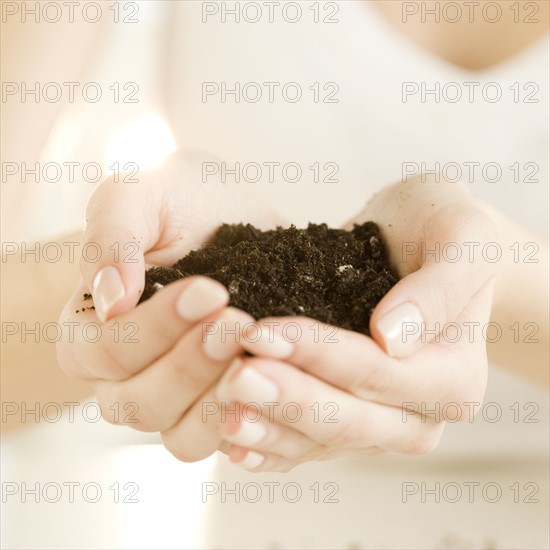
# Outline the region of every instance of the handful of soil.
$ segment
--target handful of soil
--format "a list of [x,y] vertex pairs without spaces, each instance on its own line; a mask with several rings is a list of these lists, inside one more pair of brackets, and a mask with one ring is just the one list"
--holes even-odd
[[378,226],[370,221],[349,230],[327,228],[326,224],[309,224],[306,230],[293,227],[262,232],[251,225],[221,225],[215,235],[213,241],[200,249],[189,253],[170,268],[154,267],[146,271],[146,284],[139,303],[148,299],[163,286],[178,279],[192,275],[209,276],[225,285],[230,295],[230,305],[246,311],[256,319],[269,316],[305,316],[346,329],[369,334],[369,320],[376,305],[398,280],[388,261],[386,250]]

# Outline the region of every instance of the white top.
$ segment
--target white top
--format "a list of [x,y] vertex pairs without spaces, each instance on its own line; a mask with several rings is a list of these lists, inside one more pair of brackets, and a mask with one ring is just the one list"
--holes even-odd
[[[228,14],[226,23],[221,23],[221,15],[208,17],[206,24],[201,24],[201,2],[179,2],[171,4],[177,13],[169,69],[174,82],[169,88],[170,118],[177,140],[185,147],[199,147],[228,160],[298,162],[311,181],[309,167],[314,161],[339,163],[339,183],[310,184],[277,182],[267,188],[269,198],[293,220],[304,223],[310,220],[337,223],[352,215],[375,190],[402,177],[403,163],[426,163],[426,169],[435,169],[438,161],[452,178],[456,169],[446,163],[458,163],[466,181],[469,177],[467,163],[478,163],[471,186],[478,195],[525,224],[542,230],[547,219],[548,189],[548,107],[549,57],[547,36],[515,58],[488,71],[476,72],[460,69],[417,46],[388,23],[372,2],[339,2],[338,24],[313,24],[313,14],[304,7],[302,20],[292,25],[283,21],[234,24]],[[236,82],[279,82],[299,82],[304,98],[294,105],[279,99],[272,104],[262,100],[254,104],[243,100],[237,104],[229,94],[225,105],[218,94],[201,101],[201,82],[226,82],[229,89]],[[336,82],[339,87],[338,104],[314,103],[309,85]],[[530,81],[540,88],[535,97],[539,103],[514,103],[513,82],[519,82],[521,99],[534,88],[522,89]],[[508,168],[516,162],[522,166],[518,177],[523,180],[535,166],[523,167],[529,161],[538,164],[537,183],[514,183],[514,172]],[[442,91],[439,104],[430,95],[421,103],[420,88],[423,82],[432,90],[438,82]],[[486,181],[481,170],[485,165],[497,162],[502,170],[501,180],[491,183],[497,173],[488,165]],[[484,85],[493,82],[497,84],[484,89],[490,100],[500,88],[503,99],[491,104],[483,99]],[[446,83],[459,83],[463,100],[451,104],[443,98],[454,99],[457,87]],[[407,89],[420,91],[403,102],[403,83],[410,83]],[[469,103],[467,82],[477,82],[480,86],[471,85],[475,102]],[[255,86],[248,88],[249,97],[254,98]],[[332,91],[321,91],[321,98]]]

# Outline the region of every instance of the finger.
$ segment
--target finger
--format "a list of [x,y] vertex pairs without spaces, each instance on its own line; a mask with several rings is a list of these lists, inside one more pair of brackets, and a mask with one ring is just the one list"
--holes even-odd
[[238,445],[231,445],[227,453],[232,463],[247,470],[257,472],[276,472],[285,473],[291,470],[296,466],[309,460],[332,460],[342,458],[348,456],[373,457],[380,457],[388,452],[377,447],[371,447],[363,449],[330,449],[326,447],[322,447],[322,452],[314,458],[305,457],[293,459],[282,456],[277,453],[277,449],[271,450],[258,450]]
[[[164,431],[178,422],[196,400],[201,395],[220,377],[231,360],[238,354],[242,353],[242,348],[236,344],[231,350],[232,355],[220,361],[211,358],[205,353],[202,322],[183,335],[174,347],[150,366],[129,379],[119,382],[104,381],[96,386],[96,396],[103,410],[109,410],[114,404],[135,403],[139,409],[133,417],[133,428],[143,431]],[[253,318],[242,311],[228,307],[216,316],[212,316],[204,322],[216,321],[226,323],[228,327],[250,322]],[[215,403],[205,408],[205,414],[212,414],[216,409]],[[109,415],[106,420],[114,421]]]
[[369,399],[401,407],[419,414],[431,416],[437,421],[443,420],[451,422],[472,420],[482,404],[487,384],[488,363],[487,358],[487,338],[486,331],[490,316],[493,291],[493,283],[489,282],[471,299],[455,322],[446,324],[442,332],[433,339],[431,343],[423,347],[410,357],[400,360],[391,359],[386,365],[372,369],[370,364],[366,366],[368,374],[354,392],[365,399]]
[[339,448],[353,448],[380,447],[390,451],[414,454],[432,451],[438,443],[443,424],[434,422],[431,418],[418,415],[404,416],[402,409],[359,399],[283,362],[257,358],[237,359],[218,384],[216,394],[220,402],[256,403],[272,412],[275,421],[296,430],[322,445]]
[[300,461],[291,460],[276,454],[270,453],[261,453],[257,451],[236,445],[232,445],[229,454],[230,461],[237,466],[249,471],[256,472],[270,472],[287,473],[300,463]]
[[262,338],[243,338],[243,346],[246,351],[255,356],[279,359],[280,340],[285,340],[291,351],[286,357],[287,362],[336,387],[352,393],[360,394],[365,378],[372,378],[373,382],[385,388],[391,381],[392,374],[396,371],[392,367],[396,361],[386,355],[373,340],[365,335],[324,324],[311,318],[299,317],[263,318],[257,322],[258,332],[262,332]]
[[136,305],[144,287],[145,267],[144,253],[159,241],[160,232],[161,193],[154,193],[154,186],[147,186],[142,176],[139,183],[115,182],[112,177],[103,182],[94,193],[88,205],[86,214],[87,220],[81,264],[81,272],[86,285],[91,291],[98,317],[103,322],[132,308]]
[[222,444],[222,439],[220,435],[221,407],[214,393],[214,385],[204,395],[200,397],[179,421],[168,429],[161,432],[162,441],[167,450],[179,460],[185,462],[192,462],[204,459],[214,453]]
[[420,261],[421,267],[398,282],[380,302],[375,309],[371,318],[370,327],[373,338],[393,357],[406,357],[435,337],[446,323],[454,321],[469,301],[496,273],[495,263],[481,253],[489,243],[496,243],[495,230],[487,216],[466,201],[443,206],[433,215],[425,226],[421,242],[402,243],[403,261],[407,261],[407,247],[414,249],[414,261]]
[[236,403],[234,407],[235,415],[227,415],[225,421],[221,422],[221,437],[230,443],[265,453],[274,453],[291,460],[313,460],[322,453],[323,447],[292,428],[276,422],[259,407],[254,405],[243,405]]
[[[164,444],[169,451],[178,459],[187,462],[199,460],[211,455],[222,445],[222,439],[220,433],[220,424],[226,420],[232,413],[227,410],[226,403],[221,403],[214,394],[215,383],[199,398],[193,404],[172,427],[161,432]],[[204,352],[211,360],[225,362],[233,358],[242,351],[241,342],[241,328],[250,322],[251,317],[247,314],[234,308],[227,308],[214,324],[216,328],[215,339],[207,337],[212,335],[203,333],[202,343]],[[203,323],[209,332],[212,323]],[[234,337],[233,342],[229,342],[230,337]]]
[[[73,296],[73,301],[69,302],[64,318],[70,318],[73,325],[73,331],[63,331],[63,345],[57,347],[61,352],[60,362],[63,368],[75,375],[100,378],[110,380],[122,380],[132,376],[149,365],[171,349],[181,337],[202,318],[221,309],[228,303],[229,295],[225,287],[216,281],[205,277],[191,277],[168,285],[139,307],[112,320],[103,325],[99,325],[93,312],[89,310],[76,314],[79,305],[77,296]],[[95,325],[95,332],[92,337],[86,325]]]
[[[361,334],[329,326],[307,318],[278,318],[278,325],[272,330],[280,330],[284,334],[286,326],[293,326],[293,334],[299,334],[299,338],[292,337],[293,352],[286,361],[335,387],[361,398],[401,408],[406,403],[422,414],[431,415],[437,420],[459,421],[472,417],[472,403],[481,403],[486,388],[487,368],[486,345],[480,326],[485,326],[489,316],[492,292],[490,283],[472,299],[456,322],[438,338],[409,358],[401,359],[390,358],[371,338]],[[271,356],[269,345],[263,341],[262,346],[243,338],[243,348],[252,354],[265,357]],[[271,328],[276,319],[267,318],[265,322]],[[259,320],[258,325],[263,328],[264,320]],[[477,327],[477,333],[471,333],[472,327]]]

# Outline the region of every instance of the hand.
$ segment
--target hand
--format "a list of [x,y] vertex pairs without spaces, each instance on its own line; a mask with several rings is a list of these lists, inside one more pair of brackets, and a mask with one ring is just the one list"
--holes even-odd
[[[214,321],[231,326],[248,323],[253,318],[242,312],[226,306],[230,297],[223,285],[204,277],[193,277],[168,285],[149,300],[135,307],[144,286],[145,264],[170,265],[208,239],[222,222],[249,222],[258,227],[271,228],[283,221],[242,185],[231,186],[209,178],[208,183],[201,183],[201,157],[178,154],[171,155],[163,167],[140,175],[138,183],[116,183],[111,179],[102,183],[91,199],[87,211],[88,223],[84,238],[89,250],[101,250],[100,260],[94,263],[83,257],[81,264],[83,280],[63,310],[59,326],[69,327],[58,344],[58,359],[63,369],[73,376],[93,380],[103,416],[106,420],[146,431],[160,431],[178,458],[189,460],[204,458],[216,450],[222,442],[216,426],[202,424],[202,401],[212,401],[212,388],[232,358],[244,352],[240,344],[220,346],[212,336],[205,345],[202,332],[203,322]],[[92,291],[95,309],[81,309],[92,304],[82,300],[83,294]],[[90,323],[96,330],[84,329]]]
[[[286,471],[305,461],[330,459],[347,454],[377,454],[386,451],[414,454],[429,452],[437,446],[446,421],[470,420],[479,408],[485,391],[487,374],[486,344],[480,329],[489,321],[496,264],[476,256],[472,262],[463,243],[479,243],[478,251],[487,243],[496,241],[493,227],[483,208],[461,187],[444,181],[437,185],[431,177],[424,182],[417,180],[397,184],[376,195],[354,222],[377,221],[388,243],[390,258],[402,279],[379,303],[371,319],[372,338],[360,334],[328,327],[323,331],[315,321],[298,317],[268,319],[264,329],[279,331],[289,323],[297,323],[299,337],[285,356],[273,352],[271,346],[243,337],[243,347],[256,357],[241,357],[230,367],[217,387],[216,395],[220,401],[239,405],[241,415],[220,424],[222,437],[231,443],[230,456],[233,461],[253,471]],[[422,251],[441,250],[449,243],[458,243],[463,256],[455,262],[449,244],[446,258],[442,253],[423,256]],[[251,402],[261,406],[259,417],[256,408]],[[473,337],[468,328],[476,326]],[[302,416],[295,421],[296,410]]]
[[85,286],[92,291],[97,315],[102,322],[128,311],[136,305],[143,289],[146,263],[157,266],[170,266],[190,251],[201,247],[222,223],[250,223],[261,229],[269,229],[286,222],[256,196],[254,187],[245,183],[223,182],[211,175],[203,182],[203,162],[217,160],[200,153],[186,153],[179,151],[169,156],[161,168],[139,174],[137,183],[126,182],[123,177],[116,184],[111,177],[101,184],[90,199],[87,209],[87,225],[83,240],[89,245],[81,261],[81,270]]

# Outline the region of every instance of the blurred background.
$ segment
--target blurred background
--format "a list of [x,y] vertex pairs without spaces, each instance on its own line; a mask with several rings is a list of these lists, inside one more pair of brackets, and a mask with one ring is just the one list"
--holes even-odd
[[[2,548],[549,548],[549,410],[548,391],[492,366],[484,411],[472,423],[449,425],[439,448],[430,456],[338,461],[303,465],[287,474],[251,474],[236,469],[221,454],[195,464],[180,463],[161,446],[159,437],[109,425],[97,417],[91,389],[86,383],[69,380],[55,364],[55,343],[43,328],[56,321],[67,297],[78,281],[78,254],[86,203],[100,180],[116,172],[148,170],[178,148],[205,150],[231,163],[296,162],[305,170],[302,180],[249,183],[297,226],[310,221],[341,225],[379,188],[402,178],[405,168],[459,170],[474,193],[535,233],[548,233],[548,13],[539,7],[534,16],[525,2],[492,2],[503,9],[498,22],[482,1],[472,21],[441,10],[438,32],[428,41],[430,9],[445,10],[446,3],[362,1],[308,2],[215,2],[211,1],[75,2],[73,14],[63,2],[1,2],[2,123],[1,134],[2,178],[2,425]],[[516,30],[529,24],[530,38],[516,53],[492,58],[493,33],[504,28],[513,44]],[[204,93],[204,83],[264,89],[260,101]],[[308,168],[317,162],[338,165],[337,183],[314,180]],[[459,35],[460,55],[437,52],[438,36]],[[278,92],[288,83],[297,83],[304,94],[300,102],[285,101]],[[386,14],[389,2],[400,7],[398,25]],[[274,102],[267,100],[265,82],[277,83]],[[52,260],[45,251],[54,242],[63,253]],[[478,62],[467,63],[469,50],[479,51]],[[464,94],[459,101],[450,93],[458,87]]]

